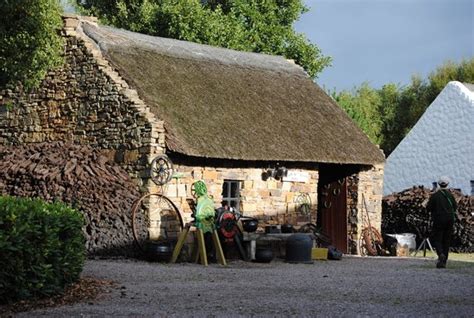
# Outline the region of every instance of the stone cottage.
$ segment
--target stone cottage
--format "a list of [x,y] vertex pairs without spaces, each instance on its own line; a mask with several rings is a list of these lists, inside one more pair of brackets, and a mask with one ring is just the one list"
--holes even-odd
[[[205,181],[217,207],[225,200],[246,216],[254,216],[269,224],[304,221],[317,222],[340,250],[358,254],[357,240],[369,214],[372,226],[380,229],[384,155],[325,92],[316,85],[301,67],[281,57],[236,51],[170,39],[148,36],[114,28],[98,25],[94,19],[66,15],[63,33],[65,41],[65,66],[47,74],[40,88],[27,95],[19,90],[3,92],[0,102],[0,144],[15,144],[59,140],[91,145],[101,149],[111,159],[125,167],[144,193],[162,190],[149,179],[149,164],[157,155],[166,153],[171,159],[180,178],[174,178],[164,188],[165,193],[176,205],[187,221],[192,213],[187,201],[191,196],[191,184],[198,179]],[[160,237],[161,220],[153,216],[153,202],[150,202],[150,237]],[[301,216],[300,200],[303,195],[310,204],[309,214]],[[289,171],[285,177],[266,174],[279,169]]]

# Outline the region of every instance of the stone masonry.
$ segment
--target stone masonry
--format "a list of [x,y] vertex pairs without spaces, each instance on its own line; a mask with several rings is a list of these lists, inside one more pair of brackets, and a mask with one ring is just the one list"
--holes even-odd
[[370,218],[371,226],[375,227],[381,233],[382,204],[383,192],[383,186],[384,164],[378,164],[359,172],[357,209],[359,222],[357,223],[358,227],[357,233],[361,233],[362,229],[367,226]]
[[102,149],[105,155],[121,165],[127,170],[140,186],[145,186],[143,179],[146,175],[147,164],[155,154],[164,152],[164,131],[163,122],[156,119],[136,93],[102,57],[101,52],[81,33],[79,21],[76,17],[65,17],[65,27],[62,33],[65,43],[64,55],[65,63],[63,67],[49,72],[39,88],[27,93],[20,86],[15,90],[5,90],[0,92],[0,144],[10,145],[54,141],[58,140],[89,145]]
[[[174,179],[166,186],[164,191],[165,195],[172,199],[182,213],[186,222],[191,221],[191,210],[187,200],[192,198],[191,185],[198,180],[203,180],[207,185],[209,195],[213,198],[216,208],[221,205],[223,184],[224,180],[237,180],[241,182],[240,196],[241,196],[240,213],[245,216],[258,218],[262,224],[282,224],[286,222],[295,223],[299,215],[297,211],[297,198],[300,193],[308,193],[311,199],[311,219],[307,218],[306,222],[315,221],[317,206],[317,191],[318,171],[298,169],[309,173],[310,177],[309,181],[305,183],[276,180],[274,179],[262,180],[262,168],[229,168],[175,165],[175,170],[181,174],[182,178]],[[151,233],[153,237],[159,237],[161,222],[159,218],[152,219],[155,229]],[[151,191],[156,192],[162,190],[157,186],[151,186]]]
[[[182,177],[174,179],[163,188],[159,188],[150,181],[148,168],[150,163],[156,155],[165,153],[165,136],[164,122],[154,116],[135,90],[131,88],[109,64],[93,41],[81,32],[81,23],[97,23],[92,19],[73,16],[64,16],[65,28],[61,31],[65,41],[64,57],[66,62],[63,67],[49,72],[39,88],[27,93],[20,86],[14,90],[0,91],[0,144],[12,145],[60,140],[80,144],[87,144],[100,149],[106,156],[126,169],[143,193],[154,193],[161,191],[171,199],[181,212],[185,222],[190,221],[191,211],[187,201],[191,197],[191,185],[198,180],[205,180],[216,207],[220,206],[223,183],[225,179],[241,181],[241,213],[246,216],[255,216],[267,224],[295,223],[298,219],[296,199],[301,192],[309,194],[311,201],[311,222],[316,221],[318,172],[317,168],[296,169],[308,174],[308,182],[278,181],[274,179],[262,180],[263,169],[249,166],[236,168],[230,168],[208,164],[198,166],[191,164],[176,164],[175,169]],[[348,225],[348,233],[353,241],[366,223],[362,194],[366,201],[372,225],[380,229],[383,172],[383,165],[362,169],[358,176],[358,181],[351,184],[353,188],[351,195],[358,198],[348,206],[348,217],[358,223]],[[147,204],[150,220],[150,238],[155,239],[163,236],[164,219],[154,212],[157,203],[152,200]]]

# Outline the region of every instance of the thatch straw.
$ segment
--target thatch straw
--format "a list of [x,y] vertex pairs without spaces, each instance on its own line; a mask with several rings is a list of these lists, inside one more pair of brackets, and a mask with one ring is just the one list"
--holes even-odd
[[135,88],[157,116],[165,121],[167,130],[167,146],[171,151],[198,157],[250,160],[268,160],[333,163],[370,164],[385,161],[382,153],[353,122],[337,104],[309,78],[301,68],[280,57],[241,52],[181,41],[152,37],[116,29],[85,24],[84,31],[99,44],[104,54],[126,80]]

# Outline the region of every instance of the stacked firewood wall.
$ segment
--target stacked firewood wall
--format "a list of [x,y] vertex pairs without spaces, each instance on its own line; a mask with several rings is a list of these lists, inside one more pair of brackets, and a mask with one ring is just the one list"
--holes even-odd
[[[382,224],[382,229],[384,233],[413,233],[417,234],[418,243],[425,237],[429,237],[431,229],[431,221],[430,216],[425,207],[429,197],[433,192],[419,185],[419,187],[415,187],[384,197],[383,201]],[[458,204],[456,216],[454,234],[452,242],[452,250],[459,252],[474,252],[474,196],[463,195],[460,191],[454,190],[450,190],[454,196]]]
[[61,201],[78,210],[84,215],[85,222],[84,229],[87,250],[90,255],[134,255],[136,251],[132,235],[130,210],[132,204],[139,196],[138,186],[130,178],[125,170],[102,156],[99,150],[84,146],[55,142],[51,143],[42,143],[13,147],[0,147],[0,195],[9,195],[21,197],[41,198],[48,202]]
[[358,190],[358,179],[357,174],[346,178],[347,186],[347,198],[348,220],[348,250],[350,254],[357,254],[358,230],[358,211],[357,206]]

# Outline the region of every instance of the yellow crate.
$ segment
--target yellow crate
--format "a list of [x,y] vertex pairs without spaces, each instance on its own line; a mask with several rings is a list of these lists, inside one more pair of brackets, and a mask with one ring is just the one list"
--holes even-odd
[[327,260],[328,256],[328,249],[326,248],[312,248],[312,260]]

